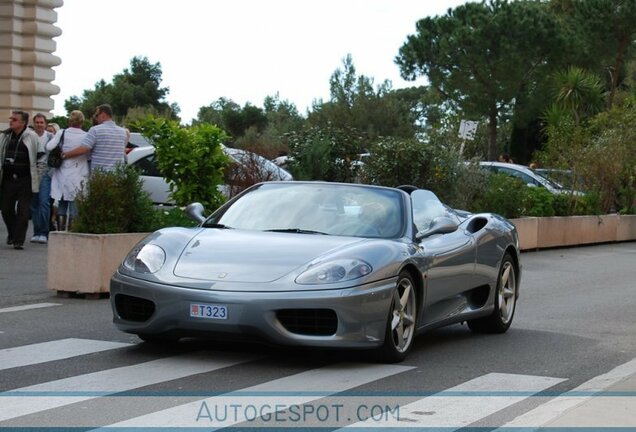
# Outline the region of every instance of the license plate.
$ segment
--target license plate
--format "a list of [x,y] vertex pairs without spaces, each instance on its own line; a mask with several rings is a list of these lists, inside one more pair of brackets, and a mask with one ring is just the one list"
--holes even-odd
[[192,317],[208,319],[219,319],[223,320],[228,318],[228,310],[226,305],[212,304],[190,304],[190,316]]

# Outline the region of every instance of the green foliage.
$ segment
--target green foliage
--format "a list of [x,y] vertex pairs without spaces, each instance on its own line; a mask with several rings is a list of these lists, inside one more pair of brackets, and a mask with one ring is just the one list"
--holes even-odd
[[584,195],[566,193],[555,195],[553,204],[555,217],[556,216],[591,215],[602,214],[601,208],[600,195],[595,191],[589,191]]
[[113,109],[114,117],[118,120],[123,119],[131,108],[141,108],[148,109],[168,118],[178,119],[179,108],[177,104],[170,104],[164,100],[169,92],[169,88],[161,88],[162,72],[160,63],[151,64],[146,57],[135,57],[131,60],[130,69],[124,69],[122,73],[114,75],[111,83],[107,83],[103,79],[96,83],[93,90],[84,90],[82,97],[73,96],[65,101],[64,106],[69,113],[73,110],[79,110],[90,116],[98,105],[106,103],[110,104]]
[[268,121],[266,114],[262,109],[248,103],[242,108],[230,99],[220,98],[215,102],[206,107],[200,107],[197,119],[193,125],[205,123],[216,125],[229,133],[232,138],[235,139],[242,137],[248,129],[253,128],[260,132],[264,130],[267,125]]
[[309,125],[322,128],[329,127],[340,129],[355,129],[361,133],[363,148],[380,137],[390,136],[409,138],[415,136],[417,113],[416,108],[423,98],[424,88],[411,91],[396,92],[391,89],[391,83],[387,81],[374,88],[374,80],[363,75],[357,75],[351,56],[347,55],[343,62],[343,69],[337,69],[332,75],[330,81],[330,102],[314,102],[313,111],[308,114],[307,121]]
[[169,181],[172,197],[179,207],[194,202],[200,202],[209,213],[221,205],[225,199],[217,187],[224,182],[224,171],[230,161],[223,151],[221,147],[227,136],[220,128],[207,124],[202,124],[189,127],[182,127],[175,121],[159,118],[148,117],[135,126],[155,145],[158,168],[162,175]]
[[474,212],[491,212],[499,214],[507,218],[516,218],[523,215],[524,203],[526,199],[528,187],[521,179],[504,174],[490,174],[483,191],[473,202],[470,210]]
[[97,170],[92,173],[84,190],[78,194],[75,201],[78,211],[78,216],[73,225],[72,231],[97,234],[114,233],[148,232],[153,228],[154,216],[155,211],[151,200],[143,190],[139,173],[131,166],[119,165],[114,171]]
[[353,182],[356,177],[356,166],[350,163],[356,160],[363,149],[361,145],[361,138],[357,131],[352,129],[339,129],[331,127],[320,128],[313,127],[297,132],[293,132],[287,135],[288,144],[291,159],[288,165],[291,172],[297,180],[319,180],[341,182]]
[[550,107],[546,114],[546,119],[553,124],[562,121],[562,117],[572,116],[578,126],[582,120],[600,111],[604,103],[603,91],[600,78],[594,74],[577,67],[569,67],[568,69],[559,71],[554,76],[554,95],[555,101],[554,105]]
[[555,195],[553,194],[545,188],[541,187],[527,187],[523,199],[523,207],[521,211],[521,216],[538,217],[554,216],[555,214],[554,204],[555,200]]
[[155,209],[155,218],[154,218],[152,231],[167,227],[193,227],[197,226],[197,223],[186,215],[183,208],[175,207],[159,207]]
[[362,179],[368,183],[389,186],[396,186],[407,184],[434,191],[442,200],[449,201],[454,195],[461,163],[457,154],[449,149],[412,139],[394,138],[386,138],[371,145],[370,150],[371,156],[365,163]]
[[628,98],[619,106],[590,118],[585,125],[577,125],[572,121],[561,121],[554,124],[548,124],[547,130],[548,139],[544,151],[538,154],[538,158],[545,167],[571,169],[584,182],[578,190],[593,191],[598,195],[599,207],[593,211],[610,212],[629,208],[634,205],[628,200],[636,186],[633,181],[636,162],[636,130],[633,126],[636,122],[636,98]]
[[488,159],[493,160],[497,157],[497,127],[500,117],[512,108],[512,104],[529,88],[535,88],[537,80],[557,64],[563,54],[566,39],[559,22],[543,2],[491,0],[482,2],[468,2],[441,16],[423,18],[417,22],[417,34],[409,36],[399,51],[396,61],[404,78],[412,80],[424,74],[433,86],[446,98],[454,101],[466,115],[472,118],[487,118],[489,131]]

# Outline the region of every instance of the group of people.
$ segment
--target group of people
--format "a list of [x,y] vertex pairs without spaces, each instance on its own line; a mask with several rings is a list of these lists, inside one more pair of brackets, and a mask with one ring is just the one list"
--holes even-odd
[[[82,129],[85,118],[81,111],[72,111],[68,120],[68,128],[54,131],[54,126],[48,131],[47,118],[42,114],[33,115],[33,125],[29,127],[29,113],[21,110],[12,110],[9,120],[9,128],[0,133],[0,211],[8,232],[6,243],[16,249],[23,249],[30,218],[33,225],[32,243],[47,243],[52,223],[60,230],[69,229],[77,215],[77,209],[74,202],[77,195],[86,184],[91,172],[95,170],[111,170],[125,161],[125,150],[128,140],[127,130],[114,124],[112,108],[107,103],[97,107],[93,116],[93,125],[87,132]],[[47,163],[49,153],[59,145],[63,164],[57,168],[50,168]]]

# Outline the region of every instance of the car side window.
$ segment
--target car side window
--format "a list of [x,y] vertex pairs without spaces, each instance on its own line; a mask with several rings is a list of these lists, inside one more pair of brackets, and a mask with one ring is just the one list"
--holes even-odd
[[413,220],[416,226],[418,232],[424,231],[428,230],[434,220],[439,217],[448,217],[459,222],[459,220],[453,211],[443,204],[435,194],[427,190],[420,190],[422,189],[411,192],[411,197],[413,216]]
[[501,167],[503,168],[499,168],[499,172],[504,173],[511,176],[519,178],[525,183],[529,185],[541,186],[541,184],[536,180],[530,176],[525,173],[518,171]]
[[156,160],[153,154],[152,154],[140,159],[133,164],[136,167],[140,170],[140,174],[146,176],[158,177],[162,177],[157,165]]

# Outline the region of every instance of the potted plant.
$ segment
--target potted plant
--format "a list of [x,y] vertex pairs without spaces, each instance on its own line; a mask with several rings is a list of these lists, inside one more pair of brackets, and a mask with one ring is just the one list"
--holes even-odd
[[78,216],[73,225],[71,232],[59,231],[51,233],[48,251],[48,288],[61,294],[68,293],[90,294],[96,296],[109,292],[110,278],[129,250],[149,232],[157,228],[157,212],[149,198],[142,188],[142,183],[136,170],[128,166],[121,165],[112,171],[99,171],[93,172],[83,190],[76,198]]

